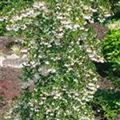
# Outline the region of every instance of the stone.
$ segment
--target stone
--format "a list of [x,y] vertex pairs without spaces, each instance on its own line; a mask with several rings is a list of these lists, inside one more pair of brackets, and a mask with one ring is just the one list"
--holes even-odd
[[12,55],[7,55],[7,57],[5,58],[10,59],[19,59],[21,57],[15,54],[10,54]]

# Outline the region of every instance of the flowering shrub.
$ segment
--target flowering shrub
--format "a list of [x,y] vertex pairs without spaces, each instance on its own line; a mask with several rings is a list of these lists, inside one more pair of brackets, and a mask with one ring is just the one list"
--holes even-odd
[[[13,111],[12,119],[27,120],[65,120],[94,120],[94,116],[92,112],[91,107],[87,104],[93,97],[93,95],[97,88],[98,75],[97,75],[93,64],[90,60],[85,50],[89,48],[94,48],[92,43],[96,41],[96,36],[93,35],[94,32],[87,26],[87,22],[84,20],[86,19],[92,22],[96,21],[99,22],[104,22],[103,16],[108,16],[110,15],[106,6],[99,6],[99,2],[91,0],[89,1],[75,0],[77,1],[66,0],[62,1],[54,0],[46,0],[45,2],[41,1],[35,1],[33,4],[29,3],[24,9],[25,3],[22,7],[19,1],[16,6],[19,6],[16,12],[14,8],[9,12],[3,18],[6,22],[6,28],[9,34],[14,36],[19,35],[27,41],[28,49],[28,61],[23,69],[23,73],[22,80],[28,81],[28,85],[24,88],[24,92],[20,99],[20,101]],[[35,87],[32,92],[28,89],[31,83],[35,83]],[[87,41],[91,39],[91,42]],[[106,12],[101,12],[101,10]]]

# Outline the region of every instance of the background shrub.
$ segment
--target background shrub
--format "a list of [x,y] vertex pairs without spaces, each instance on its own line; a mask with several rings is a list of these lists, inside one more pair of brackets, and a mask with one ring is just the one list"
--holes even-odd
[[106,60],[110,65],[112,70],[113,71],[117,73],[117,75],[120,75],[120,31],[118,30],[113,30],[115,29],[111,30],[110,30],[108,34],[105,38],[102,44],[102,51],[103,55]]
[[5,21],[0,21],[0,36],[3,36],[6,31],[6,26]]
[[101,113],[102,117],[109,119],[110,118],[115,119],[116,115],[120,113],[120,96],[119,91],[117,92],[114,90],[106,89],[102,89],[104,90],[99,90],[95,93],[93,102],[92,103],[92,107],[93,105],[94,109],[98,109],[96,110],[99,114],[100,115]]

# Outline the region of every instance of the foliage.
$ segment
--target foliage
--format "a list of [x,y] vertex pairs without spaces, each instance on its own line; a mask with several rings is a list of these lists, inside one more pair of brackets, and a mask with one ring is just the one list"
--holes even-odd
[[102,113],[105,118],[112,118],[112,119],[116,117],[116,115],[120,113],[120,94],[119,92],[115,92],[114,90],[107,89],[109,90],[102,89],[104,90],[99,90],[95,93],[94,97],[95,95],[92,105],[96,108],[97,108],[98,111]]
[[115,119],[116,115],[120,113],[120,99],[119,92],[120,91],[116,92],[117,88],[120,88],[120,77],[119,79],[120,72],[120,68],[119,70],[120,64],[120,60],[119,62],[120,54],[120,31],[119,33],[120,28],[119,21],[114,20],[107,24],[107,26],[109,29],[109,31],[104,40],[101,44],[102,45],[101,50],[103,55],[106,60],[108,65],[109,65],[108,71],[108,75],[107,78],[110,79],[115,87],[116,88],[114,90],[105,89],[103,90],[99,90],[95,93],[94,98],[93,102],[92,100],[92,104],[99,112],[99,113],[103,114],[103,117],[108,118]]
[[15,45],[11,47],[12,51],[17,55],[20,55],[21,51],[20,50],[20,46],[19,48],[16,44],[16,47]]
[[120,69],[120,34],[119,30],[110,30],[110,31],[106,37],[103,43],[102,44],[102,51],[103,55],[106,60],[112,67],[111,67],[113,71],[117,72],[115,73],[119,75]]
[[3,36],[6,31],[6,26],[4,21],[0,21],[0,36]]
[[[0,12],[1,18],[2,19],[6,21],[7,27],[6,27],[8,31],[15,30],[13,31],[18,31],[18,29],[26,30],[24,29],[29,25],[27,24],[31,24],[33,18],[34,19],[39,13],[40,6],[41,7],[40,5],[39,8],[35,7],[36,5],[35,1],[37,1],[38,0],[34,0],[34,2],[33,4],[33,0],[27,1],[29,0],[20,0],[20,2],[16,2],[16,0],[9,0],[9,3],[8,0],[4,0],[6,1],[1,1],[1,4],[7,3],[7,5],[3,7],[2,11]],[[106,2],[103,0],[97,1],[99,0],[92,1],[94,0],[90,0],[77,1],[79,0],[75,1],[81,6],[78,7],[80,7],[82,12],[81,16],[83,16],[83,17],[91,22],[104,22],[105,18],[111,15],[110,7],[110,3],[108,1]],[[55,0],[49,1],[51,0],[46,0],[46,2],[50,4],[50,5],[54,7],[54,3],[55,5],[58,1],[59,0]],[[78,20],[77,21],[77,16],[80,15],[78,11],[77,13],[75,9],[74,13],[75,12],[76,12],[75,14],[76,18],[73,19],[76,19],[76,23],[77,22],[82,22]],[[65,0],[64,0],[63,3],[67,1]],[[30,18],[31,18],[31,20],[27,20]],[[72,5],[74,2],[73,0]],[[80,1],[80,5],[79,3]],[[78,23],[80,24],[82,23]],[[69,0],[68,1],[69,3]]]
[[113,73],[114,72],[109,70],[108,74],[108,78],[113,84],[115,88],[115,89],[120,88],[120,77]]
[[2,17],[0,17],[0,36],[6,35],[4,34],[7,33],[6,26],[8,21],[6,19],[10,17],[10,15],[14,13],[15,14],[16,14],[23,9],[29,6],[33,3],[33,0],[20,0],[18,3],[18,0],[1,0],[0,3],[0,16],[4,16]]
[[[30,3],[32,3],[33,2],[33,0],[21,0],[19,2],[17,0],[2,0],[0,1],[0,10],[1,12],[0,12],[0,15],[3,15],[5,14],[8,13],[9,10],[9,13],[12,13],[14,11],[14,12],[16,11],[17,12],[21,9],[25,8],[25,5],[28,7],[30,5]],[[11,11],[12,8],[12,11]],[[15,10],[15,11],[14,10]]]
[[119,0],[115,0],[115,2],[113,3],[111,8],[114,13],[114,14],[113,18],[117,20],[120,19],[120,1]]

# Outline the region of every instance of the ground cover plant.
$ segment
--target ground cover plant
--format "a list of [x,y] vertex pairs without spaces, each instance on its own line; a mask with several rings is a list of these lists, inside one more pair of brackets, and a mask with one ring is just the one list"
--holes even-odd
[[[23,69],[23,73],[21,77],[23,81],[27,81],[27,85],[24,87],[23,94],[19,98],[19,102],[12,111],[10,116],[8,116],[8,119],[17,120],[15,119],[22,120],[94,120],[95,118],[93,113],[92,108],[88,103],[93,99],[95,91],[97,91],[98,85],[99,76],[93,63],[90,59],[87,53],[90,51],[94,51],[99,52],[98,47],[99,42],[95,33],[86,22],[95,23],[103,23],[107,18],[111,16],[111,6],[109,1],[105,1],[103,0],[99,1],[87,0],[78,0],[74,1],[68,0],[61,1],[59,0],[29,1],[21,0],[20,2],[10,1],[6,1],[7,5],[3,6],[1,14],[2,17],[1,20],[6,26],[6,30],[5,35],[8,35],[12,37],[17,37],[28,48],[28,62],[24,65]],[[29,91],[29,86],[34,83],[35,87],[33,91]],[[0,3],[4,4],[5,1]]]

